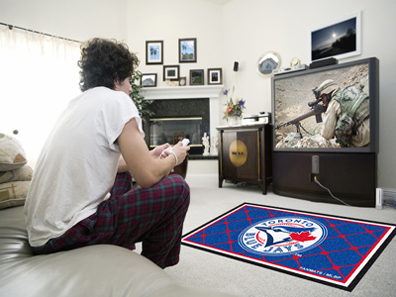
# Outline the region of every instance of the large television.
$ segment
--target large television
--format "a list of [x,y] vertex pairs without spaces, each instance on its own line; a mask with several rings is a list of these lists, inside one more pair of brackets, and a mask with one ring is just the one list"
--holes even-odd
[[[272,95],[273,159],[273,191],[277,194],[326,203],[341,203],[357,206],[374,206],[377,186],[377,155],[379,151],[379,60],[374,57],[350,62],[272,76],[271,82]],[[327,105],[317,95],[318,88],[327,83],[334,87],[334,96]]]

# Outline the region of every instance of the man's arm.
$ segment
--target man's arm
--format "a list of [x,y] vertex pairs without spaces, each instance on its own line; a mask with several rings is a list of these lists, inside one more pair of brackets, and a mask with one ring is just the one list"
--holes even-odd
[[[165,149],[171,146],[170,144],[166,143],[166,144],[159,146],[154,149],[149,151],[152,158],[158,158]],[[119,161],[118,169],[117,171],[118,173],[123,172],[129,171],[128,165],[122,155],[121,154]],[[168,153],[167,153],[166,156],[170,154]]]
[[[178,160],[178,164],[175,164],[176,159],[174,155],[170,154],[164,159],[153,158],[151,153],[149,151],[145,142],[140,133],[136,120],[132,119],[125,125],[123,130],[118,138],[118,143],[126,166],[130,170],[136,181],[141,186],[147,188],[152,186],[168,174],[174,166],[180,164],[186,156],[187,152],[190,148],[188,147],[182,147],[181,143],[173,147],[172,151],[176,154]],[[120,163],[119,169],[122,167]]]
[[331,100],[329,105],[323,117],[323,127],[321,133],[321,134],[325,139],[330,140],[334,135],[337,119],[337,117],[339,114],[340,107],[338,102],[334,100]]
[[127,165],[125,160],[121,154],[119,161],[118,169],[117,172],[119,173],[129,171],[129,169]]

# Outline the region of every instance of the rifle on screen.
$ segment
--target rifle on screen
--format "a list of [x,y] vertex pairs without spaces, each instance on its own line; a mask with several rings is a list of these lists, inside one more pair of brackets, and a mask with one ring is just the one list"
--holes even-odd
[[298,134],[299,132],[302,138],[302,136],[300,131],[300,127],[301,127],[305,130],[301,125],[300,121],[315,115],[317,123],[323,122],[322,121],[322,113],[326,112],[327,108],[327,106],[318,103],[322,101],[322,99],[318,99],[318,100],[311,102],[308,103],[308,105],[311,109],[312,110],[299,116],[287,122],[282,124],[275,127],[275,131],[276,130],[282,127],[292,125],[296,125],[297,131]]

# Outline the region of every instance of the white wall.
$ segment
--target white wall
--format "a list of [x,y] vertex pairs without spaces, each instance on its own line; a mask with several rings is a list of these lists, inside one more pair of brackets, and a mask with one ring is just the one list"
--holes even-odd
[[127,32],[127,21],[128,17],[126,9],[126,5],[127,0],[25,0],[0,0],[0,22],[34,30],[67,38],[83,41],[96,37],[115,38],[119,40],[126,40]]
[[[179,64],[178,53],[178,40],[188,38],[197,38],[197,63],[180,63],[180,76],[186,76],[189,80],[189,73],[190,69],[205,69],[204,75],[205,83],[207,85],[207,69],[222,67],[222,57],[227,49],[222,42],[223,40],[223,6],[203,1],[183,0],[158,0],[144,1],[128,0],[128,43],[132,51],[136,53],[141,61],[139,69],[144,73],[158,73],[158,82],[157,86],[162,87],[166,86],[163,77],[163,65],[177,65]],[[162,65],[145,65],[145,50],[146,42],[151,40],[162,40],[164,49],[164,64]]]
[[[380,142],[379,165],[379,186],[396,188],[396,156],[393,151],[396,146],[396,131],[395,127],[396,104],[392,95],[396,93],[395,76],[396,59],[394,52],[396,41],[392,36],[396,23],[396,0],[335,0],[331,1],[317,0],[234,0],[223,6],[206,1],[192,0],[79,0],[0,0],[0,22],[7,23],[74,39],[85,40],[96,36],[120,39],[128,42],[132,51],[136,52],[142,61],[140,68],[142,72],[155,72],[159,74],[159,83],[162,84],[162,66],[145,66],[145,40],[164,40],[164,61],[166,65],[178,64],[178,38],[197,38],[198,50],[198,62],[181,65],[181,76],[189,76],[189,69],[205,69],[213,67],[222,67],[224,72],[224,83],[226,87],[236,86],[237,94],[247,100],[247,113],[254,113],[271,110],[270,79],[259,76],[256,71],[256,63],[261,54],[270,50],[278,52],[282,60],[282,67],[288,66],[291,59],[296,55],[304,64],[309,64],[308,34],[311,29],[362,10],[362,55],[339,62],[375,56],[380,60]],[[240,61],[240,70],[233,73],[232,68],[234,60]],[[224,97],[219,103],[226,102]]]

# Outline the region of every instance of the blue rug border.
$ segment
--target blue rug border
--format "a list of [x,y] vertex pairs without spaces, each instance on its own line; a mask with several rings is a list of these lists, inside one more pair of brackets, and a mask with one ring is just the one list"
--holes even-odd
[[[189,232],[183,235],[182,238],[181,244],[187,246],[236,260],[273,270],[295,276],[304,279],[312,281],[336,288],[351,292],[356,286],[376,260],[396,235],[396,224],[374,221],[362,219],[339,216],[308,211],[265,205],[255,203],[243,202],[243,203],[233,208]],[[340,219],[353,220],[357,220],[362,222],[378,224],[384,224],[395,227],[388,237],[364,266],[361,270],[351,282],[349,286],[343,286],[321,280],[315,278],[270,266],[245,259],[239,258],[228,254],[222,253],[212,249],[208,249],[185,242],[183,240],[200,229],[211,224],[226,215],[246,205],[249,205],[261,207],[266,207],[281,210],[321,216],[329,216]]]

